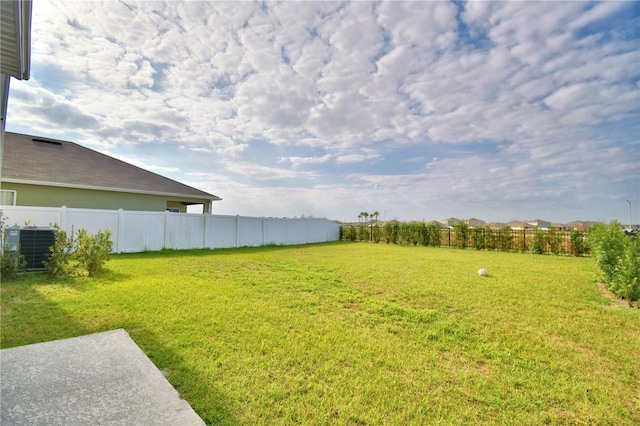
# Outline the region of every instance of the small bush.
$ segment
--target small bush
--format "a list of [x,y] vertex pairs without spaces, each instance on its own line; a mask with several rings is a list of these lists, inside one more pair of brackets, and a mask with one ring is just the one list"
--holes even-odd
[[[610,226],[598,223],[593,226],[588,236],[588,242],[594,261],[603,281],[608,284],[612,284],[615,273],[615,269],[619,259],[624,254],[624,246],[626,237],[616,222],[612,222]],[[574,234],[572,231],[572,238]],[[573,248],[575,255],[575,248]]]
[[549,249],[552,254],[557,255],[560,253],[560,249],[562,242],[561,237],[555,229],[551,229],[546,236]]
[[26,266],[26,261],[24,257],[21,253],[18,247],[13,247],[8,244],[6,237],[7,228],[5,224],[5,218],[2,211],[0,211],[0,272],[3,280],[9,280],[15,278],[19,272],[23,272]]
[[477,250],[482,250],[486,248],[487,247],[485,235],[485,229],[483,228],[474,228],[471,233],[472,239],[472,243],[473,247]]
[[19,273],[24,271],[26,266],[26,261],[23,255],[20,253],[19,248],[10,247],[6,242],[6,238],[3,238],[3,242],[0,254],[0,272],[3,280],[9,280],[15,278]]
[[640,297],[640,242],[635,238],[625,235],[618,223],[614,221],[608,226],[601,224],[596,224],[589,234],[588,241],[592,256],[602,279],[615,294],[628,300],[629,305]]
[[52,278],[57,278],[69,275],[72,270],[70,263],[73,257],[74,244],[73,233],[68,236],[66,231],[62,229],[57,225],[54,225],[55,239],[54,245],[50,247],[50,253],[48,259],[44,261],[45,269],[48,276]]
[[513,249],[514,239],[513,234],[512,236],[511,230],[507,225],[498,230],[496,236],[496,240],[497,246],[496,248],[502,251],[510,251]]
[[463,222],[459,222],[454,225],[455,244],[457,248],[464,249],[468,246],[469,226]]
[[536,227],[534,231],[533,237],[530,246],[530,250],[534,253],[539,254],[543,254],[546,252],[547,242],[547,237],[545,233],[540,229]]
[[570,250],[573,255],[577,257],[584,255],[587,251],[588,246],[583,235],[583,233],[575,229],[571,231],[570,238]]
[[382,237],[382,229],[377,224],[373,227],[372,231],[373,239],[374,242],[378,243],[381,241]]
[[360,225],[358,228],[358,239],[361,241],[369,241],[369,235],[370,237],[369,229],[367,225]]
[[386,242],[396,244],[398,243],[399,232],[400,226],[399,222],[395,220],[385,222],[383,230]]
[[616,293],[627,300],[631,307],[632,302],[640,298],[640,239],[628,237],[624,244],[624,250],[617,263],[614,269],[613,285],[612,287],[616,289]]
[[78,262],[79,266],[85,270],[89,276],[93,276],[102,266],[107,261],[112,249],[111,230],[101,231],[94,235],[89,234],[86,229],[79,229],[77,233],[76,242],[76,247],[73,258]]

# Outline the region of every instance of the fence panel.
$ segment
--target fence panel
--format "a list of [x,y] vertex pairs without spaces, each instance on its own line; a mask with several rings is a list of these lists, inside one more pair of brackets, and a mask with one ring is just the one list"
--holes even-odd
[[161,212],[135,212],[127,211],[120,214],[120,224],[118,235],[118,241],[117,252],[127,252],[156,251],[166,248],[165,241],[165,214]]
[[181,249],[204,248],[204,215],[187,215],[180,213],[173,213],[165,212],[166,220],[164,240],[165,248]]
[[254,247],[263,245],[264,238],[263,231],[263,218],[245,217],[238,217],[237,238],[237,247]]
[[237,239],[236,235],[237,225],[237,216],[207,216],[205,226],[205,247],[213,249],[218,248],[231,248],[237,246]]
[[308,242],[307,235],[307,219],[286,219],[287,227],[287,238],[288,244],[305,244]]
[[62,223],[61,216],[61,208],[39,207],[28,207],[2,206],[1,210],[2,210],[5,220],[5,226],[22,226],[26,225],[43,226],[48,226],[56,224],[66,230],[65,224]]
[[277,245],[283,245],[287,244],[287,223],[285,219],[269,218],[264,220],[264,245],[270,245],[272,244]]
[[324,228],[322,221],[314,218],[305,219],[306,223],[306,243],[314,243],[318,242],[325,241],[326,235],[326,231]]

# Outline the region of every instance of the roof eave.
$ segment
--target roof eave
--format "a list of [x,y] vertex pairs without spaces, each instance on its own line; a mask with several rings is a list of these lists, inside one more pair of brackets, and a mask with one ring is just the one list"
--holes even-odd
[[10,76],[20,80],[28,80],[30,76],[31,25],[32,9],[32,4],[31,0],[16,0],[12,1],[4,1],[0,2],[2,11],[1,17],[3,30],[0,44],[2,55],[0,62],[2,74]]
[[96,190],[114,192],[139,194],[152,195],[166,196],[184,198],[198,199],[210,201],[221,201],[222,198],[209,193],[208,196],[195,194],[190,194],[176,193],[156,191],[136,190],[121,188],[105,187],[75,184],[56,183],[52,182],[5,178],[2,178],[2,182],[34,185],[56,187],[70,188],[77,189]]

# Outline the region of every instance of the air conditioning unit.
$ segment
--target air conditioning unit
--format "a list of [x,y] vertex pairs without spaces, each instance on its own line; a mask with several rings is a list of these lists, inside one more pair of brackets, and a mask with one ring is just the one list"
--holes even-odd
[[7,228],[6,233],[6,240],[10,250],[14,251],[19,250],[26,260],[26,271],[44,270],[45,268],[43,261],[47,260],[50,254],[50,247],[54,245],[55,241],[55,233],[53,228],[49,227],[42,227],[32,226],[18,227],[17,226]]

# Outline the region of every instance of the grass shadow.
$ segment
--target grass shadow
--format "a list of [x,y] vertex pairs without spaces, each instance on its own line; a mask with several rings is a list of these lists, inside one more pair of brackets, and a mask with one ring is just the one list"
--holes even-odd
[[54,302],[50,301],[37,290],[37,286],[23,280],[19,280],[9,283],[3,282],[0,288],[0,308],[2,319],[0,327],[0,348],[6,348],[84,335],[88,332],[82,325],[78,323]]
[[[0,348],[3,349],[81,336],[121,328],[127,330],[131,337],[156,366],[164,373],[168,380],[207,424],[226,425],[234,425],[238,424],[232,411],[228,409],[229,403],[223,389],[186,362],[181,356],[149,328],[140,327],[134,322],[118,320],[111,320],[96,324],[90,322],[81,323],[71,316],[57,303],[47,298],[46,293],[54,284],[61,285],[60,291],[67,291],[71,288],[81,291],[100,284],[92,278],[88,280],[83,278],[69,279],[63,282],[41,283],[26,282],[20,276],[18,280],[0,285],[0,313],[2,320],[0,327]],[[106,272],[101,278],[112,278],[112,274]]]
[[39,286],[54,286],[71,287],[80,291],[90,288],[97,284],[103,285],[127,280],[131,279],[132,275],[125,273],[104,268],[96,273],[91,277],[80,274],[70,274],[66,276],[54,278],[50,277],[43,271],[36,271],[24,272],[11,280],[2,283],[8,285]]
[[271,252],[276,252],[298,250],[302,247],[309,248],[316,246],[338,244],[346,244],[343,242],[323,242],[318,243],[295,245],[270,245],[251,247],[241,247],[219,248],[213,249],[189,249],[183,250],[165,249],[157,251],[149,251],[134,253],[124,253],[112,254],[113,257],[128,259],[134,259],[165,258],[169,259],[176,258],[180,258],[185,256],[196,257],[219,256],[243,254],[249,254]]
[[179,393],[181,398],[186,400],[207,425],[235,425],[239,424],[232,411],[228,407],[230,406],[229,399],[219,384],[213,383],[211,378],[207,377],[196,368],[191,365],[174,350],[168,347],[157,334],[148,328],[142,327],[138,328],[134,327],[127,330],[130,336]]

